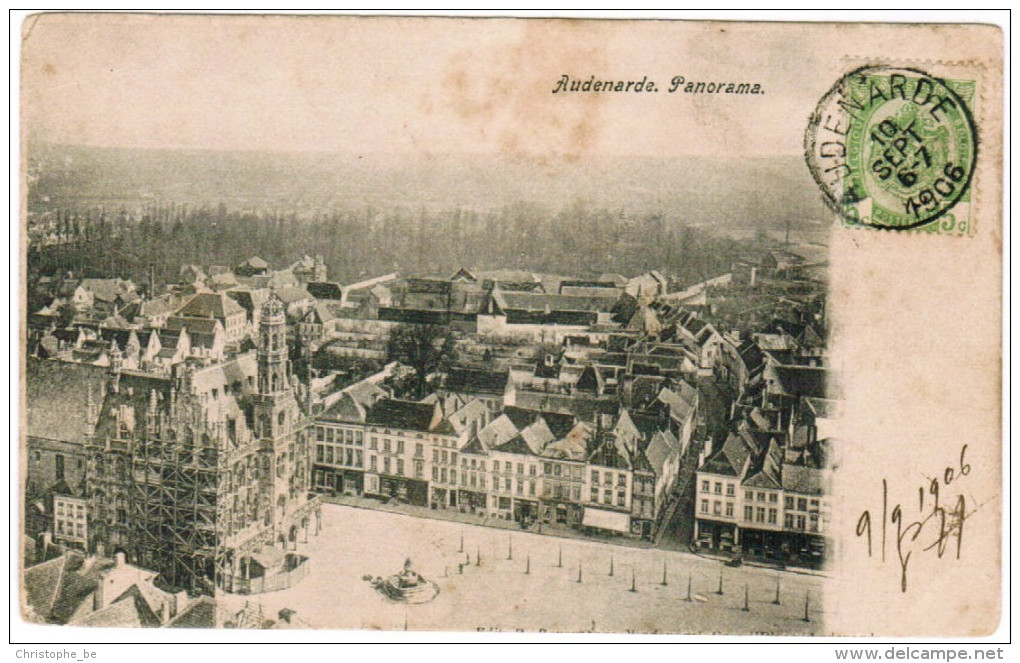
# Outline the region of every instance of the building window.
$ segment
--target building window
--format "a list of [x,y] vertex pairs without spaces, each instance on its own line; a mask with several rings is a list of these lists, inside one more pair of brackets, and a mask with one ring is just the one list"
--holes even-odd
[[753,491],[745,491],[745,501],[753,501],[754,497],[754,495]]
[[418,457],[422,457],[423,455],[423,445],[420,443],[416,443],[415,452],[415,456]]
[[529,465],[529,476],[533,476],[532,477],[536,476],[536,466],[532,464],[533,465]]
[[765,515],[766,511],[764,507],[758,507],[756,510],[756,522],[762,523],[765,522]]
[[722,513],[721,508],[721,503],[718,501],[714,501],[713,504],[713,515],[719,516]]
[[437,449],[433,449],[433,463],[439,463],[439,450]]
[[517,474],[522,475],[524,474],[524,464],[522,463],[517,463]]
[[749,506],[745,506],[744,511],[744,520],[750,522],[753,518],[753,507]]
[[710,482],[704,479],[701,483],[701,491],[706,493],[710,491]]
[[784,500],[785,508],[788,510],[792,510],[794,507],[794,497],[786,496]]
[[591,481],[592,485],[598,486],[600,482],[599,479],[599,472],[593,470],[591,473]]
[[356,467],[361,468],[363,467],[363,453],[360,449],[355,451]]
[[392,450],[391,444],[391,440],[389,439],[384,439],[383,442],[383,452],[386,453],[390,453]]
[[591,502],[596,503],[598,502],[598,488],[596,487],[592,487],[591,489],[590,500]]
[[321,463],[324,462],[324,446],[319,443],[316,447],[316,461]]
[[714,493],[717,494],[722,494],[722,484],[719,482],[715,482],[714,485]]
[[450,472],[450,483],[455,484],[457,483],[457,472],[455,469],[451,469]]
[[516,487],[516,491],[518,495],[523,495],[523,483],[520,479],[519,481],[518,479]]
[[325,431],[323,427],[319,426],[320,427],[316,427],[316,439],[319,441],[325,441]]
[[403,440],[398,440],[397,443],[397,453],[401,453],[400,454],[404,453],[405,449],[405,445]]
[[573,500],[576,502],[580,502],[581,498],[581,490],[580,486],[574,486],[572,490]]
[[404,476],[404,460],[398,458],[397,461],[397,474],[402,476],[403,474]]
[[734,497],[735,495],[735,488],[734,484],[727,484],[726,487],[726,493],[727,497]]
[[727,502],[725,506],[725,515],[728,517],[733,517],[734,513],[734,506],[732,502]]
[[529,495],[534,496],[536,493],[536,483],[533,481],[529,481],[528,484],[528,491]]
[[785,514],[784,519],[784,527],[787,529],[792,529],[794,521],[793,520],[793,516],[790,514]]
[[56,479],[59,481],[64,479],[65,475],[64,456],[61,454],[55,454],[55,469]]
[[510,492],[512,488],[511,487],[511,480],[509,477],[505,477],[504,480],[504,489],[506,492]]
[[761,502],[765,502],[766,500],[766,494],[762,492],[758,492],[758,501]]
[[625,506],[626,502],[626,493],[623,491],[618,491],[617,498],[617,504],[621,507]]
[[707,514],[709,511],[709,501],[704,499],[701,502],[701,507],[700,509],[702,513]]
[[433,465],[435,466],[432,466],[432,480],[435,481],[439,481],[439,470],[438,466]]
[[370,470],[374,472],[375,471],[377,471],[377,457],[373,455],[371,456],[370,457]]
[[499,465],[500,465],[499,461],[498,461],[493,460],[493,472],[499,472]]
[[370,442],[369,446],[370,450],[375,451],[379,448],[378,447],[377,439],[374,435],[370,437]]
[[806,498],[797,498],[797,510],[802,511],[807,511],[807,502]]
[[805,530],[805,517],[802,515],[796,515],[796,529],[801,530]]
[[770,493],[769,496],[769,503],[777,503],[778,501],[778,494],[776,493]]
[[777,509],[771,507],[768,512],[768,524],[777,524]]

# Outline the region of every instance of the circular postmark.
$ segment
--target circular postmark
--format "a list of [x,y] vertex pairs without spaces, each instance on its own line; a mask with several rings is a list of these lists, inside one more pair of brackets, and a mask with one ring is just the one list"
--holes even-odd
[[805,155],[811,174],[822,191],[828,205],[849,224],[896,230],[918,228],[939,219],[962,201],[969,200],[969,187],[976,163],[977,133],[966,99],[973,96],[973,82],[942,80],[917,69],[871,65],[851,72],[839,80],[821,100],[811,117],[805,135]]

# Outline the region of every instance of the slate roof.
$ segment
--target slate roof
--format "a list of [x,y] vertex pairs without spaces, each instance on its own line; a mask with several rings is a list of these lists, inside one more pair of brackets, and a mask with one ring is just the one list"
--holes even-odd
[[679,443],[673,434],[668,430],[659,430],[654,433],[643,454],[650,466],[657,476],[661,476],[667,460],[671,457],[679,453]]
[[120,314],[126,318],[131,319],[135,317],[150,317],[167,315],[180,305],[180,301],[174,296],[169,294],[152,299],[135,301],[121,309]]
[[505,391],[509,373],[504,371],[493,371],[481,369],[463,368],[451,368],[446,374],[443,384],[443,388],[451,392],[473,393],[480,394],[497,395],[502,396]]
[[431,426],[436,406],[432,404],[414,402],[395,399],[382,399],[375,403],[368,411],[366,421],[369,425],[427,432],[431,432]]
[[343,290],[342,286],[338,283],[332,282],[310,282],[306,284],[306,288],[309,294],[317,299],[339,300],[342,298]]
[[167,319],[165,327],[167,331],[179,333],[182,329],[187,328],[189,335],[214,335],[218,326],[222,331],[222,324],[216,318],[172,316]]
[[537,455],[536,451],[521,434],[517,434],[506,442],[493,449],[496,451],[506,453],[522,455]]
[[782,393],[792,396],[801,397],[826,398],[828,394],[827,387],[831,377],[830,372],[823,368],[795,366],[776,366],[775,370],[778,386]]
[[746,340],[738,347],[738,353],[745,365],[749,374],[753,374],[764,366],[765,358],[759,347],[751,340]]
[[130,283],[117,278],[107,279],[97,279],[87,278],[82,280],[81,285],[86,289],[92,292],[96,300],[107,302],[114,302],[119,295],[125,295],[132,291],[128,284]]
[[739,434],[731,433],[726,440],[721,448],[710,457],[699,470],[700,471],[718,475],[739,477],[743,471],[744,465],[748,458],[755,450],[753,445],[746,439]]
[[74,618],[68,621],[69,625],[89,627],[159,627],[161,622],[141,593],[137,585],[134,585],[109,605],[95,612],[90,612],[83,616]]
[[460,453],[464,454],[483,455],[488,455],[488,451],[485,445],[480,440],[478,436],[474,436],[460,449]]
[[313,298],[312,297],[306,288],[302,286],[280,288],[277,292],[277,297],[285,304],[289,304],[309,299]]
[[93,401],[97,410],[102,401],[107,369],[87,364],[26,358],[26,410],[27,424],[25,429],[28,436],[78,443],[82,442],[86,426],[88,393],[91,389]]
[[590,428],[584,424],[579,422],[565,435],[559,435],[556,440],[546,445],[541,455],[545,457],[568,460],[583,461],[587,454],[588,445],[592,432]]
[[43,620],[48,620],[56,603],[64,572],[69,560],[69,555],[63,555],[27,568],[23,573],[24,600]]
[[807,495],[823,495],[824,471],[810,467],[799,465],[785,464],[782,469],[782,488],[787,491]]
[[507,292],[500,290],[495,290],[492,296],[503,310],[544,311],[573,311],[578,312],[611,311],[617,299],[617,295],[605,296],[580,296],[540,293]]
[[747,473],[747,478],[740,484],[743,486],[770,489],[781,489],[781,475],[783,464],[784,453],[781,447],[774,439],[768,445],[766,452],[757,459]]
[[235,301],[224,293],[197,293],[186,304],[177,311],[177,315],[188,317],[222,318],[244,312],[243,308]]
[[241,265],[249,267],[256,269],[266,269],[270,266],[266,261],[257,256],[254,256],[244,261]]
[[514,424],[510,417],[503,414],[492,421],[481,430],[479,431],[477,436],[485,448],[491,449],[499,446],[510,440],[519,433],[519,430]]
[[171,621],[166,624],[166,628],[213,628],[217,625],[215,600],[211,597],[202,596],[193,602],[183,611],[177,614]]
[[836,418],[840,415],[841,407],[841,402],[837,400],[823,398],[809,397],[804,399],[808,406],[817,418],[829,419]]

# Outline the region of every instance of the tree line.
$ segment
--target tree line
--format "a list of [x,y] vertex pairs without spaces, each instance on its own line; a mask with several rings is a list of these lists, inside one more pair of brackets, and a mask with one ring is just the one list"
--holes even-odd
[[[556,210],[521,203],[486,212],[456,207],[443,213],[402,208],[346,210],[301,214],[269,208],[258,210],[229,209],[225,204],[201,206],[171,203],[154,203],[134,211],[97,208],[43,210],[30,217],[29,269],[43,275],[72,270],[91,276],[121,276],[146,284],[150,265],[154,268],[158,285],[176,281],[182,264],[233,266],[256,254],[276,268],[283,268],[304,255],[322,254],[332,281],[349,282],[388,272],[450,275],[462,266],[486,269],[509,268],[592,276],[608,272],[632,276],[655,268],[671,276],[681,287],[728,271],[734,259],[749,246],[744,242],[715,234],[706,228],[688,226],[676,217],[659,214],[631,215],[619,210],[593,209],[577,204]],[[38,227],[54,231],[69,240],[57,246],[47,246]]]

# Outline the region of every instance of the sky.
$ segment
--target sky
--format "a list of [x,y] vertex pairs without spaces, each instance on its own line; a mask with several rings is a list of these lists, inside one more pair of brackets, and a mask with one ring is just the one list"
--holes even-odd
[[[217,17],[53,14],[27,20],[23,29],[22,110],[29,137],[54,142],[126,147],[422,153],[503,152],[518,155],[580,157],[594,153],[635,156],[764,156],[799,153],[808,115],[838,74],[838,66],[817,60],[824,34],[793,46],[791,26],[618,21],[319,18],[252,16]],[[562,74],[581,79],[655,81],[659,93],[552,94]],[[764,95],[684,95],[665,92],[674,75],[690,80],[760,83]]]

